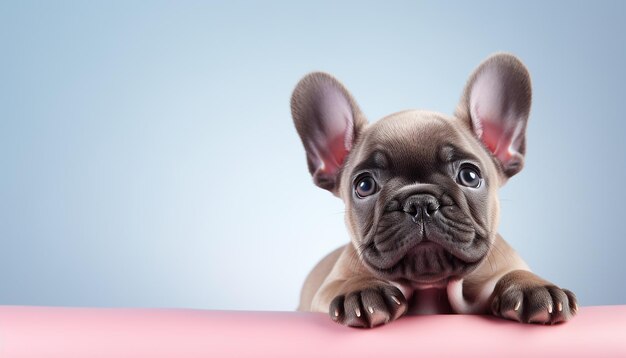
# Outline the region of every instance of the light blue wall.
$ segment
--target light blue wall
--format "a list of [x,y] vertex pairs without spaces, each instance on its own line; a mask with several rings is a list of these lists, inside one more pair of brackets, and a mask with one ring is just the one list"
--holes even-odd
[[325,253],[347,241],[340,201],[310,183],[303,151],[290,119],[289,96],[299,78],[313,69],[332,72],[346,84],[371,120],[405,108],[423,108],[452,113],[468,74],[483,59],[497,50],[515,53],[527,64],[533,77],[534,101],[529,125],[527,167],[502,190],[501,232],[539,274],[575,291],[584,305],[626,304],[625,214],[626,152],[624,105],[626,98],[626,2],[428,2],[273,2],[254,4],[236,1],[204,2],[41,2],[13,1],[0,4],[0,304],[175,307],[288,310],[296,307],[300,286],[308,271]]

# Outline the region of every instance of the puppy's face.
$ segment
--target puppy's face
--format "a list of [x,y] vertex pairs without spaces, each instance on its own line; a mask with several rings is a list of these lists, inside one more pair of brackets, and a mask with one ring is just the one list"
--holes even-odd
[[332,76],[322,73],[310,74],[300,81],[292,96],[292,114],[306,151],[309,170],[316,184],[343,199],[346,206],[346,220],[359,260],[378,277],[423,287],[444,285],[448,279],[462,277],[476,267],[486,256],[495,238],[498,219],[497,189],[522,168],[525,151],[525,129],[530,108],[531,92],[528,72],[520,61],[511,55],[500,54],[488,58],[471,75],[454,116],[422,111],[404,111],[389,116],[369,125],[349,92]]
[[406,111],[387,117],[368,127],[364,131],[348,157],[341,174],[339,194],[346,204],[346,219],[355,246],[364,264],[380,278],[418,285],[444,285],[449,277],[461,277],[478,265],[488,252],[495,233],[497,222],[498,205],[496,191],[499,186],[498,172],[490,155],[468,128],[454,119],[434,113],[415,111]]

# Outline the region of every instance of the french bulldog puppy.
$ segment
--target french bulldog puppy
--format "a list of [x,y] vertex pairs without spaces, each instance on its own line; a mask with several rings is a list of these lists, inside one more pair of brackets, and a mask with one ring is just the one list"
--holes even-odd
[[327,255],[310,273],[303,287],[299,309],[305,311],[328,312],[332,320],[351,327],[374,327],[390,322],[405,314],[454,313],[485,313],[525,323],[552,324],[569,320],[578,310],[575,294],[537,276],[497,232],[499,213],[498,189],[523,168],[525,153],[525,132],[531,104],[531,83],[528,71],[516,57],[508,54],[496,54],[483,61],[470,77],[454,116],[427,111],[409,110],[392,114],[370,125],[352,96],[341,83],[329,74],[317,72],[305,76],[295,88],[291,101],[291,109],[296,128],[305,148],[308,168],[316,185],[331,192],[345,202],[345,220],[352,242]]

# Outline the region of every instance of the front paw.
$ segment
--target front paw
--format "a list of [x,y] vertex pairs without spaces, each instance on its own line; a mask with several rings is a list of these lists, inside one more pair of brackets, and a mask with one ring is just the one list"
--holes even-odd
[[390,322],[398,318],[407,311],[407,302],[401,291],[396,287],[389,285],[377,285],[335,297],[331,303],[329,313],[332,319],[337,322],[352,327],[373,327]]
[[514,271],[504,276],[496,286],[491,307],[493,315],[525,323],[552,324],[567,321],[575,315],[578,309],[576,297],[572,292],[566,289],[562,289],[546,281],[527,271]]

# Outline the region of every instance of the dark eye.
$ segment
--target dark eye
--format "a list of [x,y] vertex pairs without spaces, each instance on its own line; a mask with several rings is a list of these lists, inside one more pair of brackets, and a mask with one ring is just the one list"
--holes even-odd
[[481,179],[478,170],[472,167],[467,166],[462,168],[459,172],[457,180],[459,184],[469,187],[476,188],[480,187]]
[[371,176],[367,176],[362,178],[358,181],[356,185],[355,190],[358,196],[362,198],[369,196],[375,193],[377,189],[377,186],[375,181]]

